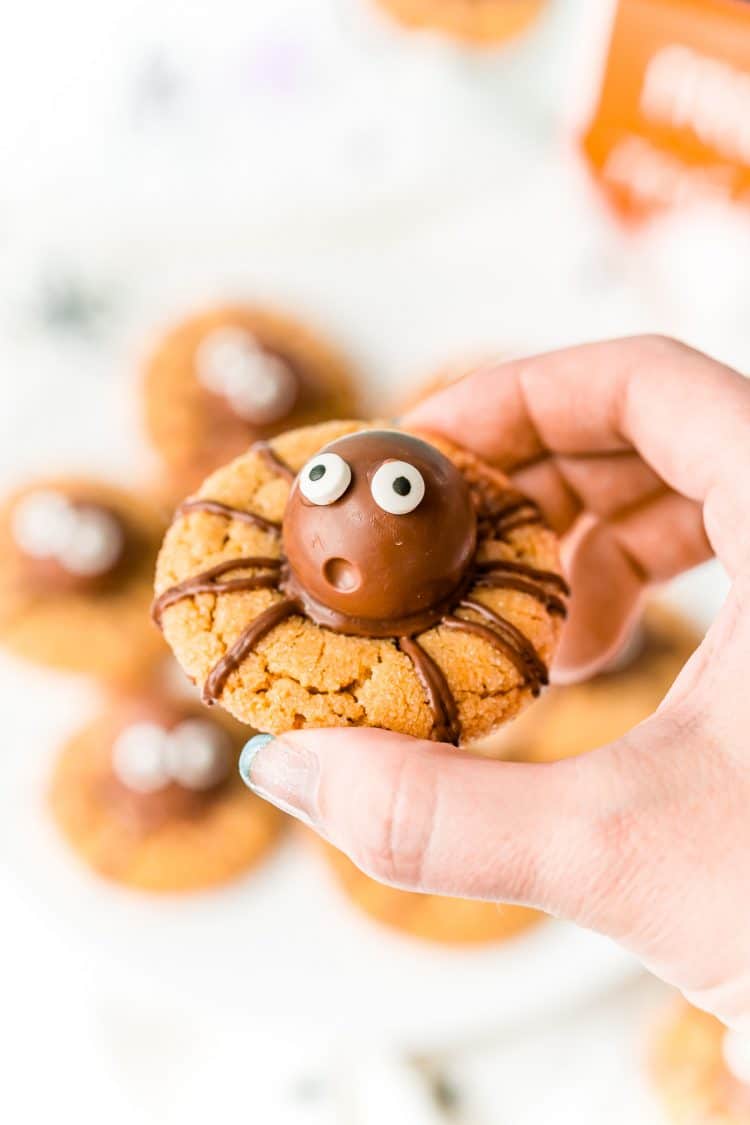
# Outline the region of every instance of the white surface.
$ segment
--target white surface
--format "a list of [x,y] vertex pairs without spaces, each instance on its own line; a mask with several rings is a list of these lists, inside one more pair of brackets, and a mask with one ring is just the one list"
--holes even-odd
[[[237,294],[278,301],[331,331],[360,365],[378,410],[439,363],[494,351],[506,353],[637,331],[668,330],[749,367],[746,305],[750,256],[740,224],[713,215],[676,222],[631,241],[610,224],[562,124],[582,119],[607,19],[601,0],[558,0],[535,35],[504,51],[478,56],[429,37],[403,37],[358,0],[277,0],[273,5],[224,0],[180,7],[164,0],[68,1],[26,0],[0,41],[0,123],[5,157],[0,191],[0,472],[7,483],[33,472],[90,467],[137,485],[152,469],[139,434],[133,385],[136,362],[159,323],[197,302]],[[661,990],[627,989],[591,1007],[585,998],[628,971],[627,959],[588,935],[555,926],[500,950],[449,954],[396,938],[347,910],[310,856],[290,847],[258,875],[216,894],[156,903],[100,886],[67,855],[43,814],[43,792],[54,749],[96,704],[92,688],[1,662],[4,727],[0,820],[0,896],[5,921],[1,1019],[9,1038],[0,1107],[19,1120],[198,1122],[256,1118],[269,1123],[362,1121],[358,1107],[377,1074],[390,1120],[419,1095],[411,1077],[388,1072],[386,1041],[442,1052],[433,1061],[456,1081],[470,1125],[652,1121],[639,1063],[644,1022]],[[711,568],[678,584],[671,595],[706,620],[724,595],[725,581]]]

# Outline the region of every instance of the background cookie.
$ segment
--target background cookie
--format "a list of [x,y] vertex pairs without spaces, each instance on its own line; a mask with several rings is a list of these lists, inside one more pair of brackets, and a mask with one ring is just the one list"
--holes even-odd
[[583,683],[550,688],[533,710],[523,715],[497,739],[491,737],[482,744],[482,750],[490,755],[532,762],[554,761],[584,753],[615,740],[654,713],[701,639],[700,631],[679,613],[662,604],[653,603],[646,608],[640,625],[625,650],[609,670]]
[[346,364],[333,348],[294,320],[260,307],[236,304],[209,309],[180,322],[163,337],[148,362],[143,385],[144,418],[148,434],[168,473],[167,486],[173,499],[196,487],[207,474],[248,448],[253,441],[297,426],[356,413],[356,397]]
[[[426,738],[433,736],[471,742],[514,715],[539,692],[558,640],[565,612],[565,585],[560,577],[556,539],[533,504],[511,489],[505,477],[465,452],[435,439],[414,444],[452,478],[447,494],[453,519],[443,520],[444,495],[436,485],[428,488],[419,533],[429,535],[430,549],[407,551],[400,567],[369,566],[360,588],[386,587],[395,598],[400,574],[422,569],[437,551],[455,550],[457,558],[465,544],[454,528],[462,513],[470,523],[470,504],[452,493],[468,487],[478,510],[478,549],[468,550],[463,600],[449,593],[428,627],[415,629],[421,654],[393,640],[386,621],[379,635],[351,635],[315,624],[280,593],[281,523],[287,509],[292,477],[324,446],[348,437],[349,443],[377,433],[388,445],[399,436],[396,430],[385,436],[362,423],[339,422],[293,431],[217,470],[178,512],[160,553],[156,577],[157,611],[166,637],[180,663],[209,698],[218,700],[240,720],[272,733],[307,726],[372,725]],[[387,533],[389,550],[393,535],[405,537],[416,527],[412,520]],[[371,511],[357,527],[381,526],[374,503]],[[376,544],[369,541],[357,545],[364,559],[373,559]],[[285,521],[284,547],[300,547]],[[365,471],[354,475],[351,493],[358,504],[358,480],[365,481]],[[255,560],[240,569],[239,559]],[[445,576],[431,574],[433,585]]]
[[470,945],[505,941],[521,933],[544,918],[538,911],[515,905],[499,904],[435,895],[406,892],[380,883],[366,875],[341,852],[324,843],[320,848],[338,884],[349,899],[360,909],[379,922],[423,940],[451,945]]
[[249,797],[237,774],[236,761],[247,732],[224,715],[207,715],[200,706],[148,696],[113,701],[105,713],[71,738],[57,759],[50,792],[50,805],[55,821],[72,847],[90,867],[106,878],[148,891],[185,891],[224,882],[255,865],[275,841],[285,818],[265,802]]
[[407,27],[437,30],[469,43],[490,45],[500,42],[521,32],[537,17],[546,5],[546,0],[376,0],[382,7]]
[[655,1042],[652,1059],[652,1076],[669,1118],[676,1125],[747,1125],[750,1121],[750,1040],[726,1029],[717,1019],[680,1001],[670,1013]]
[[152,571],[164,522],[149,500],[95,479],[70,477],[33,482],[6,500],[0,509],[0,641],[20,656],[61,669],[91,674],[109,681],[130,683],[141,678],[164,652],[160,639],[148,620]]

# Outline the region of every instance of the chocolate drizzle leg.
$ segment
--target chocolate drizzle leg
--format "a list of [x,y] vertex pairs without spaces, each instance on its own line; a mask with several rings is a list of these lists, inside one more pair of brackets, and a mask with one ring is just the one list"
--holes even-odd
[[200,497],[185,500],[177,509],[175,515],[180,516],[189,514],[196,511],[200,511],[233,519],[256,526],[263,530],[276,534],[280,534],[280,524],[248,510],[235,508],[220,502]]
[[[252,556],[226,560],[206,570],[188,578],[170,587],[157,597],[152,604],[151,613],[154,622],[160,626],[163,613],[168,607],[186,598],[203,593],[226,593],[236,591],[248,591],[263,588],[273,588],[278,584],[281,560],[263,556]],[[246,576],[223,582],[216,581],[221,576],[232,571],[246,568],[261,568],[272,573]]]
[[296,474],[276,453],[268,441],[256,441],[251,448],[251,452],[256,453],[270,470],[283,477],[291,483],[294,479]]
[[218,700],[230,675],[239,668],[258,643],[279,624],[288,617],[299,612],[299,604],[292,599],[284,599],[273,604],[255,618],[212,669],[205,682],[202,692],[203,702],[210,705]]
[[479,601],[471,598],[463,598],[459,604],[461,608],[472,610],[485,619],[488,625],[455,616],[449,616],[444,619],[443,626],[473,633],[483,638],[508,657],[528,684],[534,696],[538,695],[542,686],[548,684],[548,670],[528,638],[516,626]]
[[567,606],[558,593],[553,592],[550,587],[567,596],[570,592],[567,583],[556,573],[538,569],[524,563],[502,560],[491,560],[478,564],[479,575],[476,584],[481,587],[501,588],[513,590],[528,594],[542,603],[549,612],[563,617],[567,616]]
[[445,741],[457,745],[460,738],[460,724],[455,699],[442,670],[415,638],[403,637],[399,639],[399,647],[410,659],[424,690],[433,713],[433,737],[439,741]]

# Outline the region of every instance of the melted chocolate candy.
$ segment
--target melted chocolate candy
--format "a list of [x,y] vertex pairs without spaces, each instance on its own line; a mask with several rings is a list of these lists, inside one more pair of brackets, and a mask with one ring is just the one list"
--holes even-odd
[[[189,788],[173,779],[151,791],[135,790],[121,779],[113,766],[100,780],[101,797],[121,819],[131,823],[135,831],[147,833],[157,830],[166,823],[178,819],[191,819],[202,814],[223,789],[230,771],[230,760],[227,754],[226,768],[219,773],[214,783],[203,789]],[[198,709],[187,707],[159,698],[154,698],[124,708],[118,731],[113,742],[113,748],[119,736],[141,723],[153,723],[168,733],[187,720],[208,721]]]
[[[385,431],[361,431],[331,443],[317,455],[340,458],[352,473],[349,485],[332,503],[315,503],[306,498],[298,481],[293,485],[283,522],[283,546],[290,567],[284,590],[300,601],[311,619],[340,633],[376,637],[411,636],[437,622],[466,584],[476,549],[476,518],[466,481],[452,462],[432,446],[408,434]],[[394,508],[405,496],[423,481],[423,496],[409,512],[395,515],[376,499],[383,475],[374,485],[376,474],[390,463],[401,463],[416,482],[415,486],[396,468],[392,483]]]

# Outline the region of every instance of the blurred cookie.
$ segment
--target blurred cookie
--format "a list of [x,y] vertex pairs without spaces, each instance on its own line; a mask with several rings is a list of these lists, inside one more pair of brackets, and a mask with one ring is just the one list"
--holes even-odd
[[160,553],[157,570],[155,614],[176,657],[209,702],[220,702],[239,720],[272,734],[307,726],[378,726],[419,737],[466,743],[510,719],[540,693],[566,617],[567,587],[560,574],[556,537],[544,523],[537,507],[510,487],[504,475],[446,442],[352,422],[334,422],[287,432],[220,469],[178,511]]
[[275,841],[285,818],[265,802],[249,796],[238,775],[236,763],[247,732],[227,718],[207,715],[199,705],[146,695],[113,701],[107,711],[71,738],[56,762],[50,793],[51,812],[65,838],[90,867],[108,879],[149,891],[186,891],[223,883],[256,865]]
[[661,1030],[653,1049],[652,1066],[653,1079],[669,1119],[677,1125],[750,1125],[750,1038],[728,1030],[715,1018],[680,1001],[675,1006]]
[[491,46],[511,38],[526,29],[538,16],[546,6],[547,0],[377,0],[381,7],[409,28],[434,30],[470,44]]
[[356,396],[348,366],[329,344],[292,319],[251,305],[228,305],[202,311],[176,325],[162,338],[147,364],[143,388],[144,414],[148,434],[166,469],[168,490],[173,498],[183,496],[197,486],[210,472],[246,450],[254,440],[265,439],[291,427],[356,413]]
[[[528,716],[522,716],[509,729],[502,756],[522,761],[537,762],[554,761],[587,752],[622,737],[627,731],[650,716],[658,708],[680,671],[701,641],[701,633],[681,615],[661,604],[653,603],[647,607],[640,625],[627,647],[610,670],[583,683],[551,688]],[[493,743],[490,738],[483,746],[491,752]]]
[[58,478],[33,482],[6,500],[0,509],[0,641],[19,656],[60,669],[94,675],[108,681],[131,683],[143,676],[164,651],[159,635],[149,622],[150,579],[164,522],[148,500],[116,487],[90,478]]
[[452,945],[470,945],[502,942],[519,934],[545,918],[540,912],[524,907],[403,891],[380,883],[363,873],[340,851],[324,843],[323,852],[336,880],[346,895],[357,907],[376,920],[392,928],[427,941]]

